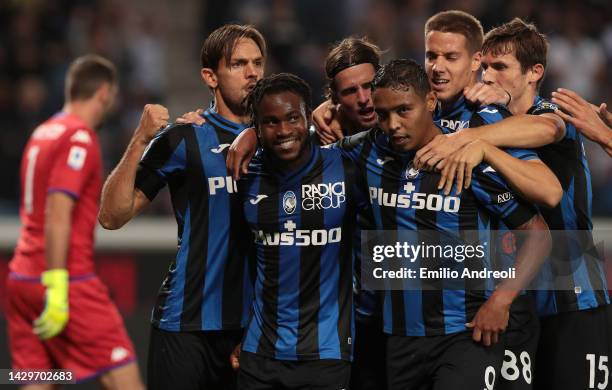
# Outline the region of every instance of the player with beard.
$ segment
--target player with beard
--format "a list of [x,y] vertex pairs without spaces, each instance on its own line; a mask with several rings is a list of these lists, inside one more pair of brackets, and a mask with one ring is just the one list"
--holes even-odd
[[[553,169],[563,187],[563,198],[560,204],[552,209],[542,209],[541,213],[551,229],[571,231],[565,240],[557,240],[553,248],[550,261],[542,272],[548,279],[552,289],[535,291],[541,322],[541,338],[538,349],[535,376],[535,389],[549,389],[608,388],[608,358],[610,354],[610,323],[606,311],[610,309],[605,277],[602,264],[597,255],[588,250],[593,247],[591,212],[591,178],[581,136],[570,122],[565,122],[563,137],[556,142],[535,149],[542,160]],[[512,99],[509,109],[516,115],[525,114],[537,116],[557,117],[558,107],[540,96],[538,90],[545,73],[548,44],[545,37],[537,31],[536,27],[517,18],[487,33],[483,47],[483,81],[503,87],[511,93]],[[552,96],[559,97],[555,91]]]
[[244,179],[238,183],[247,224],[255,237],[256,279],[252,314],[242,343],[238,389],[297,389],[310,388],[335,390],[348,387],[351,366],[353,330],[352,278],[355,217],[359,198],[355,185],[355,167],[336,150],[323,149],[311,142],[308,131],[310,114],[310,88],[303,80],[291,74],[278,74],[263,78],[249,95],[247,104],[263,150],[254,158]]
[[235,185],[224,166],[227,149],[236,136],[243,130],[248,119],[244,104],[245,97],[263,75],[266,42],[253,26],[225,25],[212,32],[204,42],[201,54],[203,80],[214,96],[214,105],[203,114],[207,121],[205,125],[180,124],[167,127],[168,112],[163,106],[146,105],[140,122],[122,159],[106,181],[103,191],[99,220],[106,229],[118,229],[144,209],[165,185],[169,187],[178,227],[178,252],[160,289],[153,312],[148,365],[148,386],[152,389],[165,389],[176,387],[183,389],[220,388],[228,389],[235,387],[235,376],[228,359],[233,348],[239,343],[248,315],[251,298],[251,284],[245,259],[248,243],[243,239],[246,233]]

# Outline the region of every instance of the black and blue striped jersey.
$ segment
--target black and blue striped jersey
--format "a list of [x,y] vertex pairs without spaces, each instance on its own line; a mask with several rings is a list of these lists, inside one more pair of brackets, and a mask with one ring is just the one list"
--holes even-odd
[[245,238],[248,231],[244,225],[244,219],[235,184],[228,172],[225,164],[227,149],[235,138],[246,126],[228,121],[212,109],[203,113],[207,123],[201,126],[187,124],[170,126],[159,134],[150,144],[141,161],[135,184],[151,201],[161,189],[168,184],[178,228],[178,249],[160,289],[152,315],[152,325],[167,331],[187,331],[235,329],[245,327],[252,298],[252,285],[246,259],[249,243]]
[[352,288],[353,244],[358,194],[354,188],[355,167],[336,150],[323,149],[309,143],[310,159],[300,167],[290,172],[279,170],[278,164],[267,158],[265,152],[253,158],[246,177],[238,183],[246,220],[255,240],[256,276],[252,312],[242,346],[243,350],[276,359],[285,360],[352,359],[353,317]]
[[[491,229],[491,221],[499,219],[514,229],[531,219],[536,213],[535,209],[514,196],[503,181],[491,167],[483,163],[474,169],[471,188],[457,195],[455,187],[448,197],[437,187],[440,177],[439,173],[414,170],[412,166],[413,152],[398,154],[389,147],[388,137],[380,130],[374,129],[342,140],[337,146],[354,162],[363,176],[362,181],[367,186],[372,210],[375,229],[389,231],[439,232],[447,237],[455,237],[459,240],[487,240],[486,233]],[[427,289],[394,290],[390,289],[384,292],[383,305],[383,320],[385,333],[411,336],[442,335],[465,331],[465,324],[469,322],[494,288],[494,280],[475,280],[465,279],[461,288],[446,289],[441,280],[431,280]],[[522,150],[515,153],[532,157],[534,152]],[[475,232],[478,236],[464,237]],[[466,262],[465,267],[472,267]]]
[[[443,110],[440,103],[434,113],[434,120],[438,126],[444,127],[445,131],[450,133],[460,131],[466,128],[472,128],[495,123],[512,116],[511,112],[504,106],[495,104],[491,105],[480,106],[466,101],[462,95],[450,108]],[[492,247],[495,253],[494,260],[494,268],[500,269],[504,269],[513,264],[516,256],[515,238],[511,230],[505,225],[501,219],[495,219],[491,221],[491,228],[493,232]],[[504,150],[515,158],[526,160],[540,159],[535,153],[524,153],[522,149],[505,148]]]
[[[572,124],[566,122],[566,132],[563,139],[535,150],[542,161],[555,173],[561,184],[563,191],[563,196],[559,205],[551,209],[542,208],[540,211],[552,232],[566,230],[568,239],[562,240],[555,240],[549,260],[540,272],[544,281],[554,281],[551,291],[536,290],[536,301],[539,315],[549,315],[562,312],[582,310],[598,307],[610,303],[602,261],[594,247],[592,234],[591,205],[592,200],[591,177],[581,135]],[[553,113],[558,106],[536,95],[532,108],[528,109],[528,114],[539,115],[546,113]]]

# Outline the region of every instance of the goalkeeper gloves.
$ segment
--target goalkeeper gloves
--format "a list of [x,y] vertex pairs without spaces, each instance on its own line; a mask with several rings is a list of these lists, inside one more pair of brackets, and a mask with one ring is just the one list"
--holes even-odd
[[68,298],[69,275],[67,269],[51,269],[42,273],[42,283],[46,288],[46,297],[45,308],[39,317],[33,322],[34,328],[34,333],[38,335],[43,340],[52,338],[62,332],[66,325],[69,319]]

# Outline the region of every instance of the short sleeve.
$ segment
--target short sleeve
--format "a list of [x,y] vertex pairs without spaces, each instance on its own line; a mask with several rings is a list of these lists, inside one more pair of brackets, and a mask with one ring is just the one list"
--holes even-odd
[[[550,113],[554,114],[555,110],[559,109],[559,106],[551,102],[544,100],[540,100],[537,104],[533,106],[528,110],[528,114],[535,115],[541,115]],[[566,129],[564,139],[570,139],[575,140],[577,136],[577,132],[574,126],[570,123],[564,122]]]
[[143,192],[149,200],[153,200],[157,194],[167,183],[170,177],[179,173],[186,169],[187,160],[186,155],[185,135],[186,128],[192,129],[191,125],[181,125],[168,127],[155,137],[148,146],[139,164],[137,173],[135,186]]
[[529,204],[512,192],[502,178],[490,167],[481,164],[474,172],[471,187],[474,194],[479,204],[483,206],[494,216],[500,219],[511,229],[515,229],[531,219],[537,212],[534,206]]
[[477,127],[498,122],[513,115],[508,111],[506,107],[499,105],[489,105],[480,107],[472,116],[470,120],[470,127]]

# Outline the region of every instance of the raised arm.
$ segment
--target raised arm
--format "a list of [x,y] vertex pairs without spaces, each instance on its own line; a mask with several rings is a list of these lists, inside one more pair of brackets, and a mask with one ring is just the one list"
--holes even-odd
[[169,117],[168,110],[160,105],[152,105],[148,104],[144,108],[139,125],[135,130],[131,140],[120,162],[107,179],[103,187],[100,210],[98,217],[100,224],[107,229],[117,229],[121,227],[141,211],[150,201],[135,185],[136,175],[139,163],[147,146],[158,132],[167,125]]
[[565,89],[560,89],[552,93],[552,101],[569,113],[569,115],[560,110],[555,111],[559,116],[569,123],[573,124],[581,133],[594,142],[599,144],[609,156],[612,156],[612,129],[609,122],[612,116],[606,109],[604,103],[599,107],[593,105],[589,103],[573,91]]

